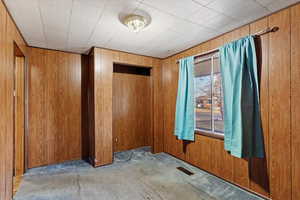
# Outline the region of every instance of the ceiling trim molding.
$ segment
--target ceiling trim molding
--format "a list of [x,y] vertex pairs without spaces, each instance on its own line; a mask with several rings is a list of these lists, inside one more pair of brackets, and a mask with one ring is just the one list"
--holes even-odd
[[113,51],[119,52],[126,53],[134,55],[146,57],[156,59],[162,60],[166,58],[163,58],[151,56],[140,54],[129,52],[120,50],[107,48],[103,47],[95,46],[90,47],[92,48],[96,48],[108,50]]
[[54,51],[66,53],[80,55],[87,55],[85,54],[80,53],[69,51],[63,50],[53,49],[40,47],[32,46],[27,45],[28,48],[42,49],[43,50]]

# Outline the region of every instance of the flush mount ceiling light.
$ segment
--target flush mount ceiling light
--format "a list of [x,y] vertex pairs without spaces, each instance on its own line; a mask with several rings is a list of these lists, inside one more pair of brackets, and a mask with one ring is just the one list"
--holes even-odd
[[147,21],[143,16],[131,14],[132,15],[129,15],[124,18],[124,22],[123,22],[130,30],[134,32],[138,32],[145,28],[147,25]]
[[136,11],[136,14],[128,14],[121,16],[120,17],[120,21],[128,28],[132,31],[136,33],[140,32],[142,30],[149,25],[151,21],[151,17],[146,13],[142,11]]

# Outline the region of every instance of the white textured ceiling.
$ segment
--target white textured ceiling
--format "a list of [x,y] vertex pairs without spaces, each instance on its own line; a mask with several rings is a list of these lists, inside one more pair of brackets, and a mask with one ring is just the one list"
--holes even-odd
[[[171,55],[221,34],[285,7],[300,1],[300,0],[4,0],[7,6],[23,35],[30,46],[84,53],[93,46],[102,47],[162,58]],[[120,23],[118,17],[120,13],[128,13],[135,12],[136,9],[146,11],[152,18],[152,22],[147,28],[138,33],[131,32],[124,25]]]

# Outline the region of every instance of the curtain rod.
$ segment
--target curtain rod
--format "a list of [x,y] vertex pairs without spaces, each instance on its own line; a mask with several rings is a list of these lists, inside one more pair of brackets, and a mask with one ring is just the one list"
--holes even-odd
[[[249,35],[251,36],[255,36],[255,37],[263,35],[267,33],[274,32],[278,31],[279,29],[280,28],[276,26],[271,28],[269,27],[264,30],[262,30],[253,34]],[[211,50],[198,54],[194,55],[194,57],[204,56],[205,55],[213,53],[219,51],[219,48],[216,48]],[[178,59],[176,63],[179,63],[179,61]]]

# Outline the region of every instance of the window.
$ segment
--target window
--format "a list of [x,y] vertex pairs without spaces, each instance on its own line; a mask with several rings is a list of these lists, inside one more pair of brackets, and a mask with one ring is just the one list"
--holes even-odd
[[195,60],[195,112],[196,126],[196,130],[200,130],[200,132],[208,133],[212,133],[222,135],[224,127],[223,102],[223,95],[220,68],[218,53],[213,55],[209,55]]

